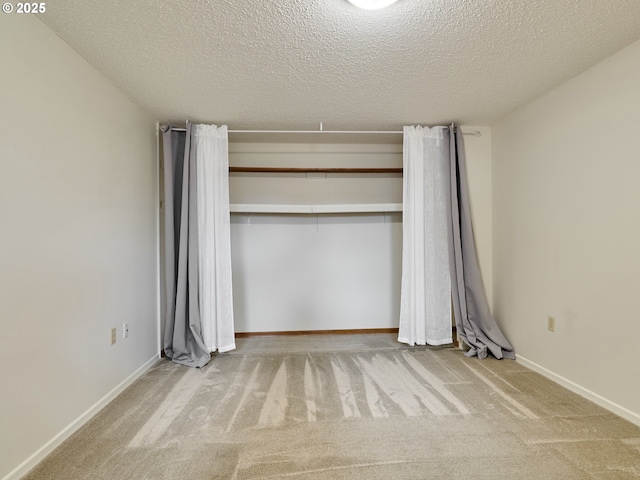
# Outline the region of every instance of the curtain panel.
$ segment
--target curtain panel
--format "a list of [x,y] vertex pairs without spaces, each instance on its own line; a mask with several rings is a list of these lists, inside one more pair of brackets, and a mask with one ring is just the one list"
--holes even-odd
[[515,351],[500,330],[491,313],[483,284],[476,253],[470,212],[463,136],[459,129],[452,125],[448,127],[404,127],[403,156],[403,239],[399,341],[411,345],[439,345],[452,343],[452,308],[458,337],[468,348],[466,355],[484,358],[490,354],[499,359],[506,358],[515,359]]
[[164,354],[177,363],[200,368],[207,364],[213,351],[227,351],[235,348],[231,280],[230,225],[228,191],[228,151],[227,130],[225,126],[188,124],[185,133],[162,125],[165,205],[165,294],[166,300],[163,342]]
[[471,218],[468,189],[465,151],[463,133],[452,124],[449,128],[450,152],[449,164],[450,168],[450,190],[448,207],[449,219],[449,252],[452,286],[452,301],[457,333],[460,340],[470,348],[465,355],[484,358],[491,354],[498,359],[516,359],[515,350],[504,336],[491,313],[478,262]]
[[440,345],[452,343],[451,290],[447,232],[448,228],[446,207],[449,177],[449,140],[447,127],[404,127],[403,157],[403,238],[399,341],[411,345]]

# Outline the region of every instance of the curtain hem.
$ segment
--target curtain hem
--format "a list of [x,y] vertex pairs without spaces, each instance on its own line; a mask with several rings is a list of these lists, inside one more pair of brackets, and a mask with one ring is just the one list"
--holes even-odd
[[223,347],[220,347],[216,350],[220,353],[223,353],[231,351],[236,349],[236,344],[234,343]]
[[404,337],[398,337],[397,341],[401,343],[407,344],[410,346],[417,346],[415,345],[424,346],[440,346],[444,345],[453,344],[453,338],[446,340],[440,340],[436,341],[428,340],[425,342],[415,341],[411,341]]

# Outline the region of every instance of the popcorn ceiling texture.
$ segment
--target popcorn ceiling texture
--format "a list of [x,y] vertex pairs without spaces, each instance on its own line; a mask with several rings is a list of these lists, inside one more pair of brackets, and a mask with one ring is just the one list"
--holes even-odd
[[322,120],[325,129],[397,129],[406,124],[443,124],[453,121],[464,124],[490,124],[640,38],[640,5],[637,0],[403,0],[382,11],[363,11],[342,0],[46,0],[47,12],[39,17],[65,41],[141,107],[163,122],[202,122],[224,124],[237,129],[316,129]]

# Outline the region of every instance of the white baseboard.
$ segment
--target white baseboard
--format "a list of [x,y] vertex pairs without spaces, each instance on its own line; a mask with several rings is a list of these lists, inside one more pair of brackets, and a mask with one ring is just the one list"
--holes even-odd
[[91,407],[28,458],[3,478],[2,480],[18,480],[24,476],[64,441],[88,421],[121,393],[136,380],[139,378],[159,360],[160,356],[156,354],[149,360]]
[[640,426],[640,414],[633,412],[573,382],[517,354],[517,362],[525,366],[573,392],[591,401],[617,415],[639,426]]

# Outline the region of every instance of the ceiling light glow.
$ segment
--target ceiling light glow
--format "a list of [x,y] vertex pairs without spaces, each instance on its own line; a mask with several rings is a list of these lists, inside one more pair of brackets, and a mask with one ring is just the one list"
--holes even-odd
[[363,9],[367,9],[371,10],[384,8],[396,2],[398,0],[348,0],[349,2],[358,7]]

